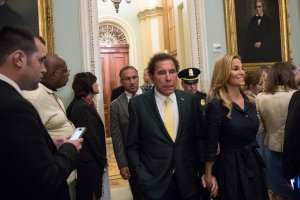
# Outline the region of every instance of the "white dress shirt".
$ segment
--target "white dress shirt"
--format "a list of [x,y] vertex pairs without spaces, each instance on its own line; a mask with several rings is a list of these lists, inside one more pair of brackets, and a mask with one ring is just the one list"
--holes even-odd
[[[128,103],[131,98],[132,98],[133,94],[128,92],[125,90],[125,93],[128,101]],[[142,89],[139,87],[137,92],[134,94],[138,95],[143,93]]]

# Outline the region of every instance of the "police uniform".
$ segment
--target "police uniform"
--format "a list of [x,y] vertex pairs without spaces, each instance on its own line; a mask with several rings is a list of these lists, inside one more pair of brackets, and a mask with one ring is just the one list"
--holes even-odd
[[[187,68],[185,69],[184,69],[178,73],[178,77],[180,78],[183,83],[188,84],[197,84],[198,82],[198,77],[200,73],[200,70],[197,68]],[[202,113],[201,116],[204,120],[205,115],[206,97],[207,96],[205,93],[198,91],[195,94],[199,103],[199,107],[200,107]],[[201,186],[200,192],[201,198],[204,200],[210,200],[210,192],[202,187]],[[204,167],[201,163],[203,163],[203,161],[201,162],[200,161],[198,165],[199,167],[199,171],[201,174],[204,170],[203,167]]]
[[[198,83],[198,77],[201,72],[198,68],[187,68],[182,70],[178,73],[178,77],[186,84],[191,84]],[[205,93],[198,91],[197,90],[196,94],[199,104],[201,111],[204,113],[205,108],[206,104],[206,93]]]

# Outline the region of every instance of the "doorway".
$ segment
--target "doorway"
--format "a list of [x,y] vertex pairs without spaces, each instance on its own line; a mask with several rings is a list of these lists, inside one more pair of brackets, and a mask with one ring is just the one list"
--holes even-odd
[[127,44],[102,44],[104,43],[100,44],[101,60],[100,65],[101,63],[102,69],[103,86],[104,106],[104,113],[105,119],[106,135],[107,137],[111,137],[110,128],[110,108],[111,96],[112,90],[120,85],[120,81],[119,74],[120,69],[127,65],[129,65],[129,45]]

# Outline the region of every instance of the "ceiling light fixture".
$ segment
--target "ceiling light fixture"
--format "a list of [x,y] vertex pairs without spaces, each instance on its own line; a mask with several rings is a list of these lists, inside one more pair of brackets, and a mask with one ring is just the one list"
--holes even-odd
[[[111,0],[112,4],[113,3],[116,10],[116,12],[117,14],[119,10],[119,6],[122,1],[123,0]],[[132,1],[130,0],[125,0],[126,3],[130,3]],[[103,0],[101,1],[105,2],[108,0]]]

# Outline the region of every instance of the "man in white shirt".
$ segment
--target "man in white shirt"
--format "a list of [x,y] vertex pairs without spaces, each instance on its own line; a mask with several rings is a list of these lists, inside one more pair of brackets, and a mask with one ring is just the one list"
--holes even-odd
[[[66,141],[66,137],[74,132],[75,129],[73,125],[66,116],[66,112],[62,101],[58,97],[55,92],[59,88],[65,86],[68,81],[69,73],[65,60],[60,57],[56,54],[48,53],[44,62],[47,71],[43,77],[41,83],[38,84],[38,89],[31,91],[22,91],[23,95],[26,99],[32,103],[38,112],[44,125],[57,147],[58,148],[62,143]],[[67,180],[69,187],[70,191],[71,199],[75,199],[75,187],[76,183],[75,179],[76,175],[75,169],[70,175]]]

